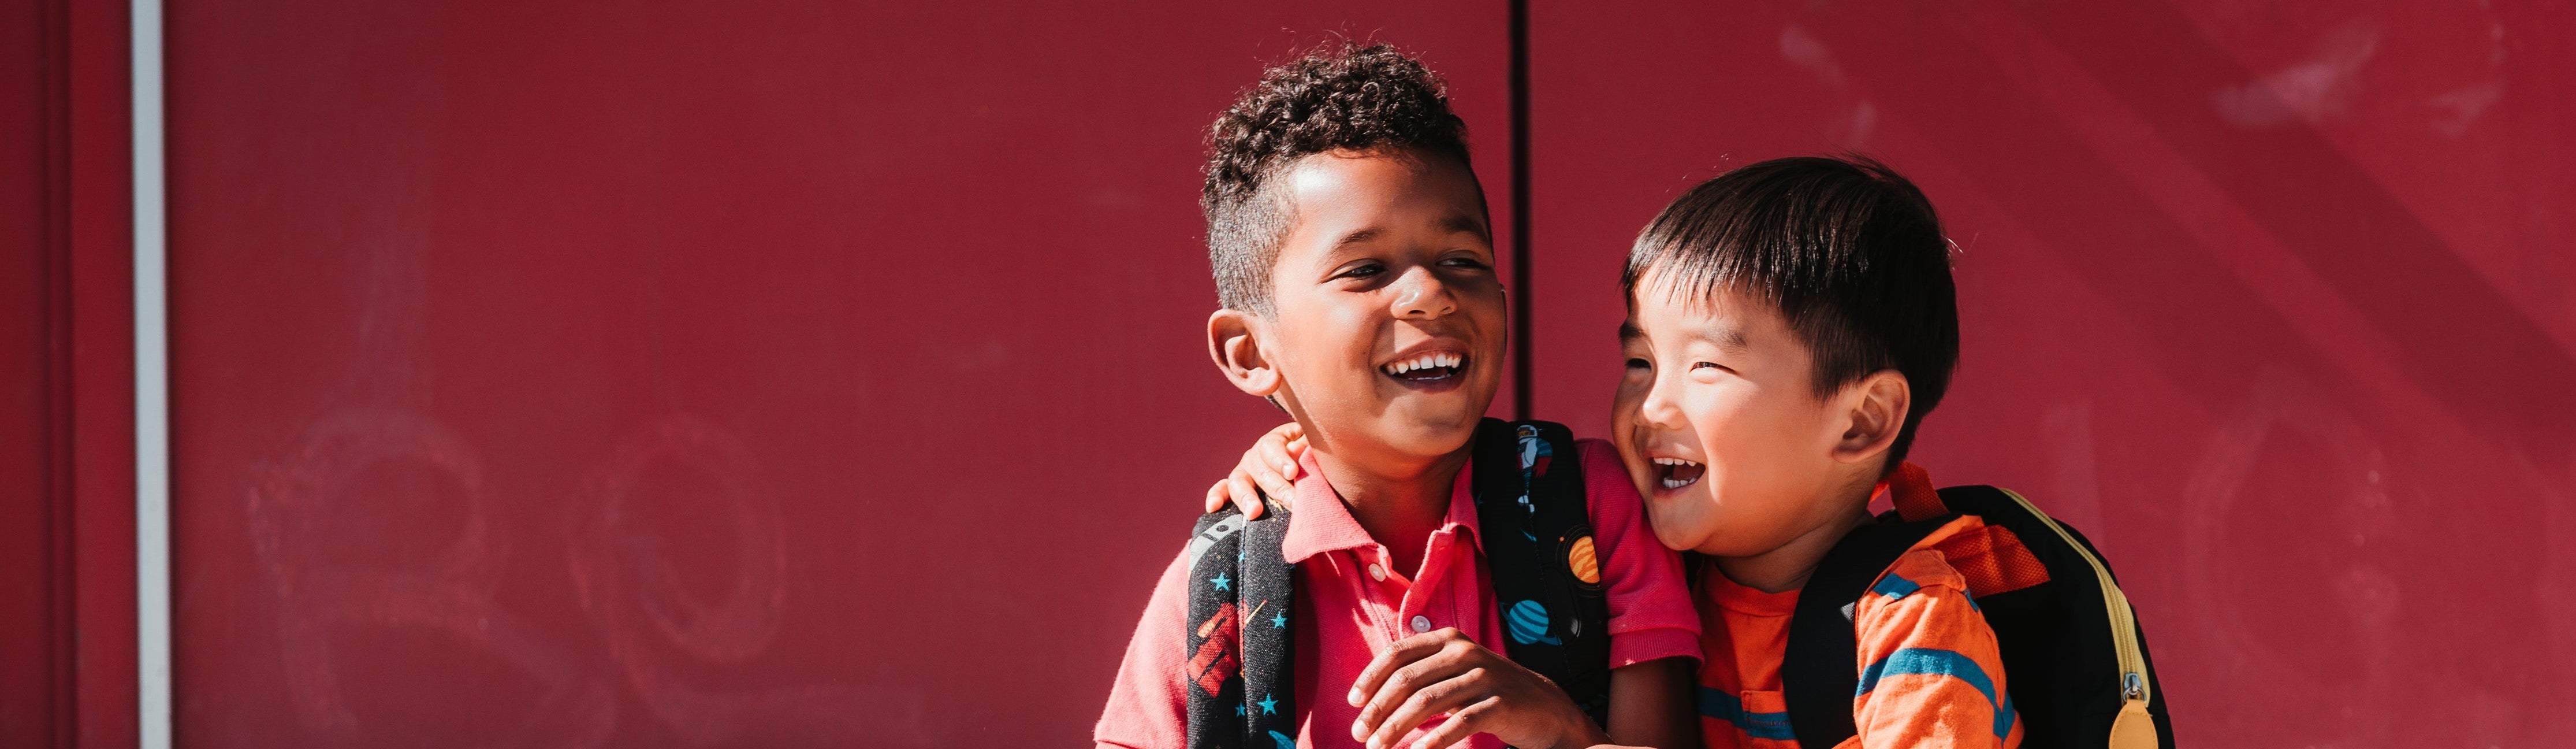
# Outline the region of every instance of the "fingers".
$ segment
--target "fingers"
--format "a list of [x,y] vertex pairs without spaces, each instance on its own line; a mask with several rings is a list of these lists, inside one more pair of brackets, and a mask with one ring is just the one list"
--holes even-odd
[[1464,635],[1454,628],[1444,628],[1433,632],[1408,637],[1398,641],[1372,659],[1355,681],[1346,699],[1348,705],[1359,707],[1381,690],[1381,684],[1398,669],[1439,652],[1452,636],[1462,640]]
[[1487,719],[1498,711],[1501,697],[1490,696],[1453,711],[1448,720],[1426,732],[1424,736],[1413,744],[1410,749],[1445,749],[1465,740],[1477,733],[1487,732],[1485,725]]
[[1249,471],[1261,487],[1275,497],[1289,496],[1292,491],[1292,482],[1298,475],[1298,467],[1294,458],[1290,456],[1285,442],[1273,439],[1274,433],[1259,442],[1246,460],[1243,469]]
[[[1373,749],[1392,746],[1403,737],[1437,716],[1492,697],[1484,682],[1488,671],[1480,667],[1471,667],[1455,673],[1442,673],[1450,669],[1439,667],[1456,665],[1439,662],[1446,659],[1428,659],[1408,668],[1423,668],[1421,679],[1425,682],[1378,721],[1366,744]],[[1405,670],[1399,670],[1398,676],[1391,679],[1391,683],[1409,680]],[[1365,708],[1361,720],[1366,721],[1369,714]],[[1390,693],[1382,690],[1380,697]]]
[[1256,484],[1272,497],[1285,503],[1293,494],[1293,482],[1302,473],[1296,459],[1303,452],[1302,429],[1293,421],[1265,433],[1245,455],[1240,468],[1251,475]]
[[1233,502],[1244,514],[1247,519],[1260,519],[1264,509],[1259,493],[1255,490],[1254,484],[1239,467],[1224,483]]
[[1374,684],[1354,723],[1354,739],[1393,742],[1433,716],[1462,704],[1468,694],[1458,690],[1473,686],[1477,679],[1457,680],[1467,673],[1483,674],[1476,656],[1484,651],[1452,627],[1400,641],[1363,671],[1360,684]]
[[1266,512],[1262,494],[1266,493],[1284,508],[1290,506],[1294,489],[1293,481],[1302,473],[1297,462],[1308,447],[1301,426],[1291,421],[1267,432],[1246,452],[1228,478],[1211,486],[1204,501],[1205,512],[1217,512],[1229,500],[1249,519],[1260,519]]

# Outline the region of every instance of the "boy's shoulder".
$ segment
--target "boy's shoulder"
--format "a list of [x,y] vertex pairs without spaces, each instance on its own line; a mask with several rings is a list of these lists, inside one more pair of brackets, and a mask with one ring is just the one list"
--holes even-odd
[[1918,541],[1892,563],[1870,588],[1871,595],[1884,598],[1900,598],[1923,587],[1938,587],[1964,596],[1977,597],[2015,590],[2048,580],[2046,568],[2007,528],[1986,523],[1979,516],[1967,515],[1954,518]]
[[1910,547],[1884,569],[1846,614],[1857,627],[1864,651],[1945,643],[1956,645],[1974,642],[1978,651],[1996,648],[1995,636],[1975,599],[2047,581],[2046,568],[2005,529],[1971,515],[1954,518]]
[[1893,730],[1912,741],[1920,731],[1982,737],[1990,730],[1996,745],[2017,746],[2022,731],[2007,695],[2000,641],[1976,601],[1981,577],[1994,566],[1993,531],[2002,529],[1964,515],[1949,522],[1897,557],[1848,612],[1857,632],[1857,693],[1871,706],[1866,709],[1884,715],[1940,716],[1939,721],[1963,720],[1969,725],[1937,729],[1917,720],[1901,720],[1862,731]]

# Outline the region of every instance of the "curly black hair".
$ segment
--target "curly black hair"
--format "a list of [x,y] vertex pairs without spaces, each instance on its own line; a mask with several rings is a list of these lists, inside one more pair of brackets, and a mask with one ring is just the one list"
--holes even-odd
[[1449,107],[1445,83],[1416,59],[1387,44],[1360,45],[1346,41],[1323,46],[1285,64],[1269,68],[1211,127],[1202,205],[1208,224],[1209,253],[1222,306],[1267,315],[1271,305],[1270,282],[1278,242],[1284,237],[1291,205],[1267,189],[1270,179],[1299,158],[1330,151],[1401,148],[1454,158],[1461,166],[1470,165],[1465,124]]

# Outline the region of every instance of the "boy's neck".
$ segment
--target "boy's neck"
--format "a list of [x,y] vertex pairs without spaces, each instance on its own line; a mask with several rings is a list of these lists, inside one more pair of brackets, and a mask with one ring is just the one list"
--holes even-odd
[[1430,534],[1438,530],[1448,513],[1456,478],[1469,457],[1466,449],[1425,463],[1398,466],[1366,465],[1340,460],[1319,448],[1313,452],[1322,473],[1354,519],[1388,552],[1398,572],[1412,577],[1420,568]]
[[1777,593],[1801,589],[1834,546],[1852,530],[1873,520],[1867,509],[1878,482],[1873,481],[1837,488],[1831,496],[1818,499],[1843,509],[1777,547],[1749,556],[1712,556],[1720,572],[1735,583],[1767,593]]

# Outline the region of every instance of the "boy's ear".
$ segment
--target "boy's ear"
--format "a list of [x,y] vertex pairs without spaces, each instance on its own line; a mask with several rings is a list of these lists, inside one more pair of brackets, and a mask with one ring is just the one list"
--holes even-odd
[[1211,315],[1208,322],[1210,353],[1215,363],[1238,389],[1255,396],[1270,398],[1280,389],[1281,378],[1262,351],[1255,330],[1262,322],[1249,313],[1231,309],[1220,309]]
[[1836,460],[1845,463],[1857,463],[1874,459],[1886,453],[1900,434],[1910,409],[1910,382],[1896,370],[1881,370],[1843,388],[1838,397],[1837,405],[1848,417],[1844,430],[1834,444],[1833,455]]

